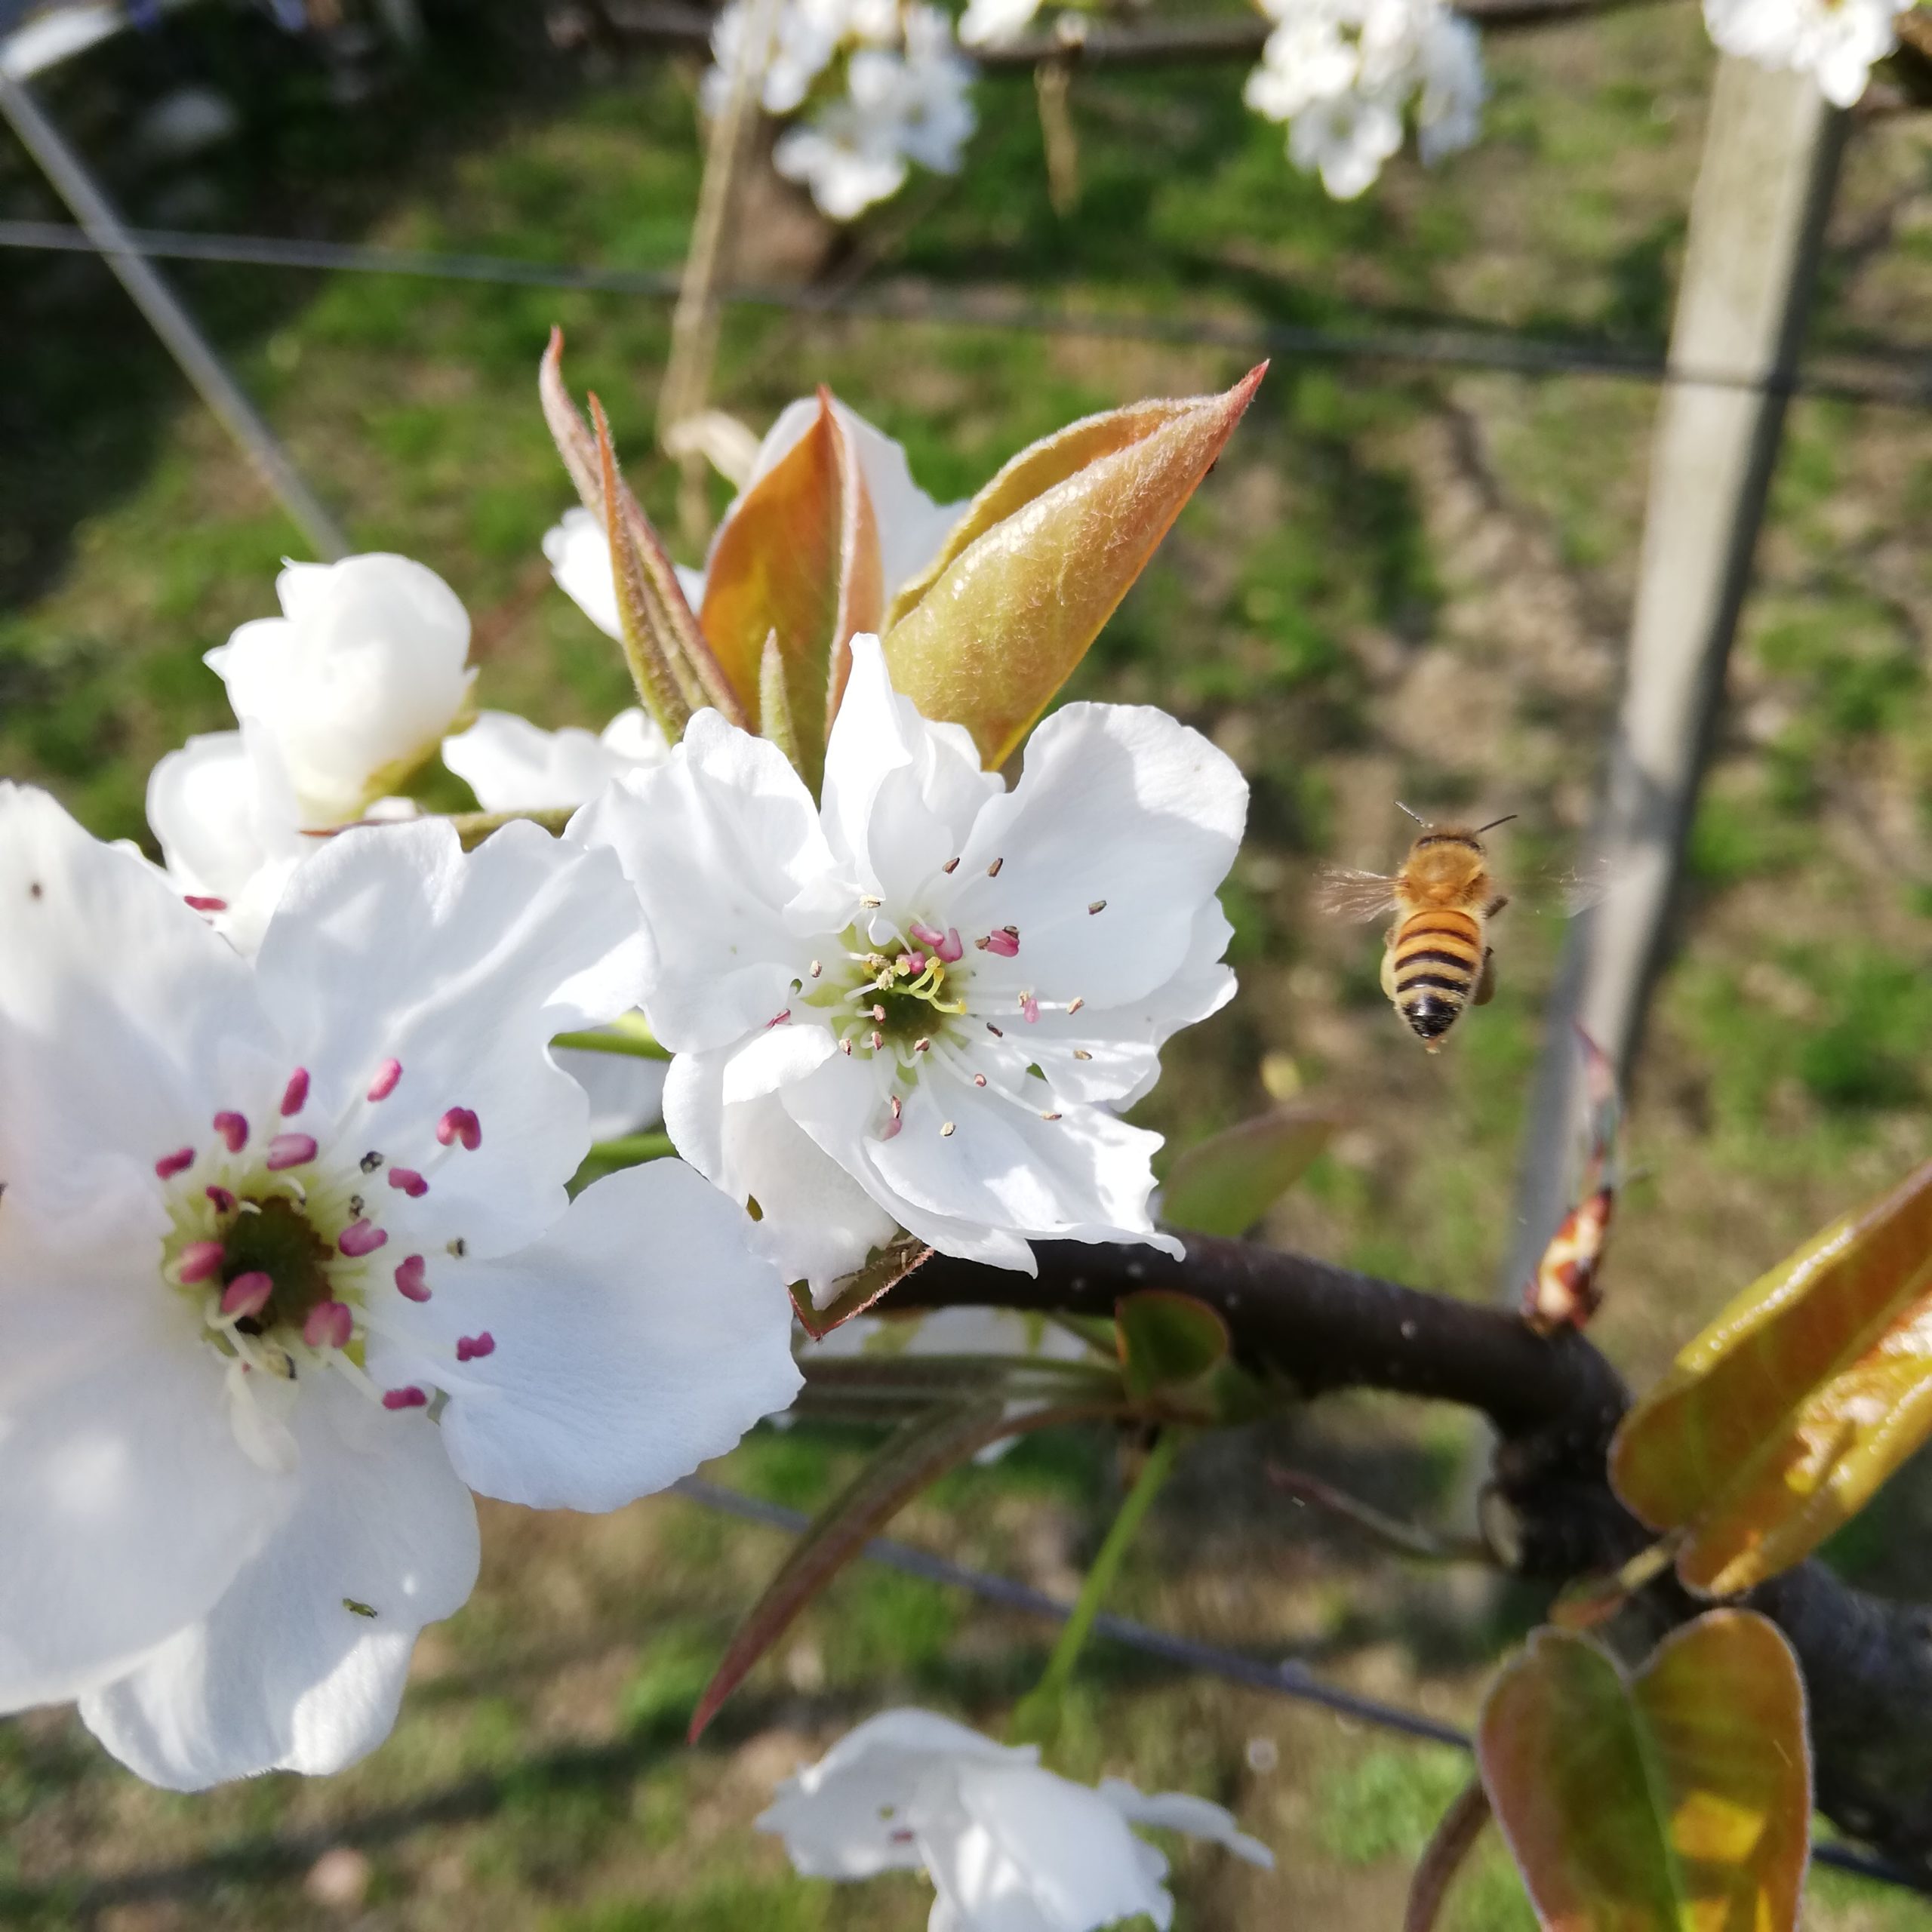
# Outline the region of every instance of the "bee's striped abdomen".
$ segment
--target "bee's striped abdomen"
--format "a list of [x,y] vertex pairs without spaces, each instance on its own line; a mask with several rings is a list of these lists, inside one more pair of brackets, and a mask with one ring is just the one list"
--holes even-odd
[[1398,928],[1391,950],[1389,978],[1393,1002],[1411,1029],[1432,1048],[1453,1025],[1474,994],[1481,973],[1484,952],[1481,928],[1477,918],[1466,912],[1435,907],[1411,915]]

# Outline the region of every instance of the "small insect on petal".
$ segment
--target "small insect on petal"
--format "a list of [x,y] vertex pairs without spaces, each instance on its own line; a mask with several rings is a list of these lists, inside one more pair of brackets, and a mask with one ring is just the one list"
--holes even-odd
[[394,1270],[394,1279],[398,1290],[407,1298],[420,1303],[429,1300],[432,1294],[425,1281],[425,1258],[419,1254],[406,1257]]
[[337,1247],[343,1256],[351,1258],[361,1258],[385,1246],[389,1238],[387,1232],[364,1219],[358,1219],[342,1230],[337,1238]]
[[319,1303],[309,1310],[304,1321],[302,1333],[303,1343],[312,1349],[347,1347],[353,1333],[353,1314],[348,1305],[332,1300]]
[[313,1136],[298,1133],[286,1133],[275,1136],[269,1144],[266,1165],[270,1171],[278,1172],[314,1161],[318,1146]]
[[223,1111],[213,1116],[213,1127],[217,1134],[220,1136],[231,1152],[239,1152],[248,1139],[249,1127],[246,1117],[238,1112]]
[[438,1143],[448,1147],[459,1140],[466,1150],[475,1151],[481,1146],[480,1123],[475,1112],[466,1108],[452,1106],[440,1118],[435,1131]]
[[185,1284],[198,1283],[219,1271],[226,1257],[223,1244],[212,1241],[189,1243],[182,1249],[177,1263],[178,1278]]
[[310,1076],[306,1069],[298,1067],[289,1078],[281,1103],[280,1111],[285,1118],[299,1113],[306,1104],[309,1093]]
[[390,1057],[382,1062],[367,1092],[367,1099],[371,1102],[379,1102],[387,1098],[395,1090],[401,1077],[402,1069],[400,1061]]

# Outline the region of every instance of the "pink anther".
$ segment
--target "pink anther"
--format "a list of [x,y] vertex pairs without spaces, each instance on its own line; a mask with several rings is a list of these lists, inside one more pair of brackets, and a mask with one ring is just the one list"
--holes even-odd
[[436,1130],[436,1139],[446,1147],[460,1140],[464,1149],[473,1152],[480,1146],[481,1132],[479,1119],[473,1111],[463,1107],[451,1107],[440,1118]]
[[379,1102],[387,1098],[395,1090],[401,1076],[402,1070],[401,1062],[390,1057],[381,1063],[367,1092],[367,1099],[371,1102]]
[[231,1152],[239,1152],[248,1139],[249,1127],[246,1117],[238,1112],[224,1111],[214,1115],[212,1123],[215,1131],[221,1137]]
[[1015,928],[1003,928],[990,932],[981,943],[983,949],[998,956],[1010,958],[1016,955],[1020,949],[1018,934]]
[[365,1218],[355,1220],[340,1232],[337,1238],[337,1247],[343,1255],[351,1259],[361,1258],[385,1246],[389,1237],[386,1230],[375,1226]]
[[949,928],[943,940],[936,945],[934,949],[940,961],[948,964],[955,963],[963,956],[964,944],[957,928]]
[[224,899],[211,896],[184,894],[184,902],[190,909],[205,914],[218,913],[228,910],[228,902]]
[[432,1294],[425,1281],[425,1259],[419,1254],[409,1256],[397,1266],[393,1273],[396,1287],[405,1297],[420,1303],[429,1300]]
[[398,1411],[426,1406],[428,1398],[423,1389],[413,1385],[384,1392],[383,1404],[386,1410]]
[[217,1185],[210,1185],[205,1190],[205,1196],[219,1213],[227,1214],[234,1212],[238,1204],[236,1197],[229,1190]]
[[299,1113],[306,1104],[309,1092],[310,1077],[306,1069],[298,1067],[291,1076],[281,1101],[280,1112],[285,1118]]
[[327,1300],[311,1308],[304,1320],[302,1334],[303,1342],[312,1349],[329,1347],[340,1349],[347,1347],[353,1332],[353,1312],[346,1303]]
[[315,1160],[318,1145],[312,1136],[299,1133],[286,1133],[273,1137],[269,1145],[266,1165],[271,1172],[279,1172]]
[[410,1168],[395,1167],[388,1171],[388,1183],[391,1187],[404,1192],[410,1198],[420,1198],[429,1191],[428,1183],[419,1172]]
[[159,1158],[154,1164],[155,1174],[160,1178],[166,1180],[182,1172],[193,1164],[196,1155],[192,1147],[184,1147]]
[[177,1266],[180,1280],[185,1284],[198,1283],[220,1270],[226,1256],[223,1243],[210,1241],[189,1243],[182,1249]]
[[488,1331],[484,1331],[474,1337],[460,1337],[456,1345],[457,1358],[460,1363],[488,1357],[494,1352],[496,1346],[493,1337]]
[[936,952],[944,943],[944,934],[938,930],[915,920],[909,928],[910,937],[919,944]]
[[259,1315],[272,1296],[275,1284],[272,1276],[263,1270],[251,1270],[236,1277],[225,1289],[220,1306],[225,1317],[245,1318]]
[[1036,1023],[1039,1017],[1040,1010],[1037,998],[1031,992],[1021,996],[1020,1009],[1023,1018],[1029,1023]]

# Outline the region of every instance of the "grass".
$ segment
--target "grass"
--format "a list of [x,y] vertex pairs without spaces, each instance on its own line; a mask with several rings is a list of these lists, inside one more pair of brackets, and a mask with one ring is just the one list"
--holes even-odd
[[[1223,462],[1081,668],[1074,694],[1167,705],[1235,755],[1254,787],[1249,840],[1227,891],[1243,997],[1171,1048],[1147,1121],[1186,1142],[1258,1109],[1263,1057],[1284,1057],[1352,1122],[1275,1220],[1279,1239],[1454,1294],[1491,1294],[1560,924],[1508,915],[1499,997],[1435,1060],[1417,1054],[1376,989],[1376,941],[1312,916],[1315,863],[1384,865],[1400,848],[1392,804],[1523,814],[1512,860],[1561,863],[1592,798],[1636,561],[1653,396],[1641,386],[1279,360]],[[750,1824],[775,1780],[884,1701],[916,1698],[997,1730],[1043,1661],[1048,1632],[913,1581],[855,1571],[815,1607],[695,1751],[679,1743],[684,1713],[782,1541],[666,1498],[596,1520],[488,1511],[485,1578],[473,1603],[425,1639],[396,1737],[365,1766],[319,1786],[277,1777],[189,1801],[136,1786],[58,1712],[0,1724],[0,1924],[162,1928],[328,1925],[869,1930],[918,1923],[928,1894],[911,1878],[853,1888],[797,1883]],[[1921,540],[1932,486],[1921,416],[1807,400],[1795,404],[1631,1127],[1640,1165],[1613,1244],[1603,1339],[1641,1380],[1745,1279],[1923,1154],[1932,1017],[1921,970],[1932,899],[1931,561]],[[848,267],[915,289],[1007,286],[1043,303],[1287,323],[1464,322],[1653,343],[1666,328],[1710,60],[1692,8],[1651,6],[1496,44],[1486,143],[1433,176],[1404,161],[1363,201],[1338,207],[1288,168],[1229,69],[1078,77],[1082,202],[1070,221],[1051,211],[1026,83],[988,82],[971,168],[839,241],[767,193],[742,266],[759,279]],[[16,358],[0,401],[0,771],[49,784],[102,835],[141,837],[145,774],[162,752],[226,718],[202,652],[270,606],[289,532],[96,267],[13,256],[0,265],[0,328]],[[678,261],[697,186],[689,63],[551,47],[532,13],[500,3],[432,19],[435,53],[356,112],[252,19],[195,11],[168,29],[168,72],[217,80],[245,107],[238,143],[194,165],[141,165],[122,137],[127,103],[152,83],[154,44],[130,38],[66,75],[49,97],[137,219],[645,268]],[[485,701],[550,721],[601,722],[626,700],[616,654],[549,585],[537,543],[569,494],[533,405],[534,361],[552,320],[566,328],[571,377],[604,396],[638,487],[668,522],[672,479],[651,452],[651,401],[668,335],[663,303],[608,297],[184,265],[181,285],[358,546],[402,549],[442,571],[473,611]],[[1340,1403],[1190,1454],[1124,1580],[1124,1608],[1466,1721],[1492,1659],[1535,1613],[1400,1564],[1281,1506],[1256,1473],[1263,1446],[1414,1516],[1453,1511],[1468,1432],[1393,1404]],[[1164,1674],[1097,1646],[1069,1709],[1064,1765],[1214,1795],[1278,1850],[1274,1878],[1174,1846],[1183,1925],[1383,1927],[1397,1920],[1404,1872],[1462,1767],[1259,1694]],[[1242,359],[1218,349],[733,311],[715,394],[752,425],[821,380],[901,438],[936,495],[964,496],[1026,441],[1090,409],[1231,381]],[[1118,1491],[1109,1444],[1074,1433],[949,1479],[899,1526],[915,1539],[1069,1595]],[[1932,292],[1919,137],[1897,122],[1856,134],[1817,331],[1838,343],[1910,333]],[[721,1473],[774,1500],[811,1509],[855,1466],[863,1438],[801,1429],[755,1435]],[[1863,1580],[1915,1586],[1924,1486],[1904,1478],[1837,1554]],[[1807,1924],[1838,1932],[1932,1924],[1924,1906],[1820,1874]],[[1519,1889],[1493,1851],[1461,1881],[1451,1910],[1469,1931],[1527,1924]],[[0,214],[52,216],[45,192],[0,156]]]

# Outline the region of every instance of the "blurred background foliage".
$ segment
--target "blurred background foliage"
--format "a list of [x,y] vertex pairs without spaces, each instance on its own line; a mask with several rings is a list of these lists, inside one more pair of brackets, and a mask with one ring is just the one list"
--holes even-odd
[[[1161,703],[1215,737],[1254,783],[1251,836],[1227,892],[1244,990],[1235,1008],[1177,1042],[1144,1118],[1185,1144],[1294,1089],[1346,1106],[1351,1121],[1270,1226],[1279,1241],[1459,1296],[1493,1296],[1558,923],[1506,915],[1499,998],[1426,1060],[1378,992],[1377,940],[1312,915],[1318,861],[1386,867],[1404,845],[1395,797],[1441,814],[1520,813],[1501,863],[1521,875],[1567,858],[1589,812],[1635,572],[1654,392],[1643,383],[1281,359],[1220,466],[1081,669],[1073,694]],[[695,1752],[680,1743],[688,1706],[781,1542],[663,1498],[597,1520],[487,1508],[485,1583],[462,1615],[426,1635],[396,1738],[364,1767],[322,1785],[275,1777],[189,1801],[139,1787],[59,1712],[0,1724],[0,1923],[54,1927],[542,1926],[558,1932],[817,1932],[922,1924],[922,1886],[804,1884],[749,1826],[774,1782],[869,1709],[914,1698],[996,1727],[1044,1660],[1048,1631],[861,1567],[812,1611]],[[1612,1240],[1600,1338],[1640,1383],[1739,1285],[1925,1152],[1932,916],[1932,438],[1923,413],[1807,398],[1795,403],[1694,846],[1694,873],[1632,1106],[1633,1183]],[[1666,332],[1712,57],[1693,8],[1657,3],[1492,44],[1486,138],[1435,176],[1403,161],[1360,203],[1338,206],[1291,169],[1229,66],[1080,75],[1072,94],[1083,192],[1066,220],[1049,206],[1030,82],[988,81],[969,164],[837,235],[774,180],[760,179],[736,248],[740,280],[1003,294],[1079,311],[1322,325],[1460,323],[1655,346]],[[649,269],[678,263],[696,192],[695,59],[619,46],[567,8],[450,0],[416,62],[326,60],[253,15],[211,3],[100,50],[52,80],[45,96],[137,222]],[[49,784],[100,835],[142,838],[144,777],[163,750],[228,719],[201,652],[273,605],[272,575],[293,536],[96,263],[0,254],[0,772]],[[598,725],[627,700],[618,656],[549,583],[538,540],[571,497],[534,405],[535,361],[552,321],[565,326],[572,380],[601,393],[648,505],[670,525],[675,477],[650,451],[669,305],[651,299],[186,264],[171,270],[361,548],[401,549],[441,571],[472,611],[486,704]],[[1121,1608],[1463,1721],[1497,1648],[1534,1619],[1529,1595],[1404,1564],[1269,1488],[1262,1455],[1299,1463],[1397,1512],[1426,1518],[1463,1504],[1476,1437],[1459,1417],[1361,1399],[1192,1450],[1129,1565]],[[1386,1927],[1460,1760],[1095,1647],[1061,1769],[1192,1788],[1230,1803],[1282,1860],[1272,1879],[1195,1849],[1180,1854],[1183,1925]],[[755,427],[821,380],[900,438],[936,497],[964,496],[1025,442],[1090,410],[1225,385],[1249,359],[1216,347],[734,309],[715,397]],[[1861,127],[1835,217],[1817,344],[1912,346],[1932,311],[1932,158],[1922,121]],[[907,1513],[902,1534],[1069,1595],[1118,1487],[1111,1444],[1074,1434],[955,1477]],[[1833,1552],[1862,1581],[1925,1594],[1932,1491],[1909,1471]],[[754,1438],[716,1474],[807,1508],[856,1463],[861,1438],[805,1428]],[[1821,1874],[1806,1923],[1842,1932],[1932,1927],[1932,1906]],[[237,109],[227,138],[183,154],[155,131],[152,104],[183,86],[215,89]],[[1516,1882],[1494,1857],[1457,1902],[1463,1932],[1528,1925]],[[60,218],[21,155],[0,147],[0,217]]]

